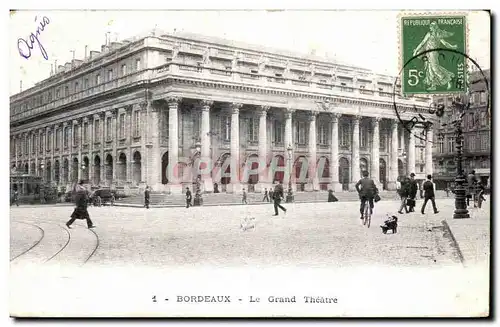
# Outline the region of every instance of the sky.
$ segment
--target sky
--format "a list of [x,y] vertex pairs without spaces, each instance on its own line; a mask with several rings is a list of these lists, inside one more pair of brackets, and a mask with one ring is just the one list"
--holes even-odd
[[[87,11],[83,10],[65,11],[17,11],[10,14],[9,29],[9,61],[10,95],[19,93],[21,80],[23,90],[50,76],[51,64],[62,65],[73,58],[73,49],[76,60],[84,57],[85,45],[88,45],[88,50],[100,50],[108,31],[112,41],[128,38],[155,28],[166,32],[183,31],[217,37],[301,53],[310,53],[314,50],[317,55],[326,56],[337,62],[370,69],[377,73],[397,76],[399,63],[397,18],[400,11],[274,11],[116,11]],[[484,68],[490,68],[490,38],[489,15],[484,12],[469,12],[469,54]],[[45,49],[48,59],[44,59],[38,45],[35,45],[29,58],[21,57],[18,48],[19,37],[28,41],[30,33],[36,33],[44,17],[48,20],[38,38]]]

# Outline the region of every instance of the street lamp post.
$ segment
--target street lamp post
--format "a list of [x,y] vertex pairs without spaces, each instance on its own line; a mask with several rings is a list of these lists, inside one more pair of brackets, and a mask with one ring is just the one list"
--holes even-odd
[[[195,190],[195,194],[193,204],[193,206],[199,206],[203,205],[203,199],[201,194],[200,185],[200,179],[198,174],[200,166],[200,162],[198,161],[197,165],[198,165],[196,172]],[[201,147],[201,146],[200,142],[196,142],[195,147],[197,155],[198,156],[200,155]]]
[[453,216],[454,219],[470,218],[466,203],[466,191],[464,185],[466,179],[462,167],[463,141],[462,119],[463,113],[465,106],[458,98],[456,101],[453,101],[453,105],[458,109],[457,111],[459,116],[451,123],[455,125],[456,151],[457,149],[456,157],[457,165],[457,175],[455,179],[455,210]]
[[293,149],[290,143],[287,149],[288,159],[289,176],[288,187],[288,191],[286,197],[286,203],[290,203],[294,201],[294,197],[293,194],[291,181],[292,173],[292,164],[291,166],[292,161],[292,157]]

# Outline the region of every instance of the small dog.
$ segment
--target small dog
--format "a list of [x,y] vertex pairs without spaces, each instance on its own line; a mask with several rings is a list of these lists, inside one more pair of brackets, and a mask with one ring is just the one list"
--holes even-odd
[[256,228],[256,221],[255,217],[246,217],[241,221],[240,228],[243,231],[251,230],[252,228],[255,232]]
[[398,224],[397,223],[398,219],[396,216],[392,216],[388,219],[384,221],[384,225],[380,225],[380,226],[382,229],[383,234],[387,234],[388,229],[389,230],[392,230],[392,234],[397,233],[397,228]]

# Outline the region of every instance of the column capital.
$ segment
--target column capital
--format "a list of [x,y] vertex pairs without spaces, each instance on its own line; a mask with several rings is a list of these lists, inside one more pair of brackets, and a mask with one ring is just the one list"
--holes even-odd
[[331,120],[331,122],[336,123],[338,123],[340,118],[342,117],[342,114],[340,113],[330,113],[329,116]]
[[84,124],[86,122],[88,122],[89,118],[88,120],[88,116],[85,116],[83,119]]
[[146,110],[148,105],[148,102],[141,102],[136,104],[138,105],[140,109],[138,110]]
[[380,122],[381,122],[382,118],[379,116],[375,116],[377,117],[372,117],[371,121],[372,127],[378,127]]
[[285,116],[287,119],[291,119],[293,114],[295,111],[296,110],[289,107],[285,108],[284,109]]
[[311,110],[313,111],[309,111],[307,115],[308,119],[308,121],[315,121],[317,116],[318,116],[319,112],[317,111]]
[[132,109],[133,109],[133,105],[128,105],[124,107],[126,113],[131,113]]
[[174,106],[178,106],[178,105],[182,100],[182,98],[178,96],[169,96],[164,99],[167,103],[169,107],[170,108]]
[[397,120],[399,119],[391,119],[391,126],[393,129],[397,129],[399,121]]
[[266,115],[270,108],[270,106],[266,105],[259,105],[261,106],[257,106],[257,110],[259,111],[261,115]]
[[118,109],[114,108],[108,111],[110,114],[110,115],[112,118],[116,118],[118,111]]
[[360,121],[362,118],[362,116],[360,115],[354,115],[353,117],[352,115],[352,120],[354,124],[358,124],[359,126]]
[[69,125],[70,124],[66,121],[64,122],[63,123],[63,127],[65,127]]
[[201,106],[202,110],[210,110],[210,107],[212,107],[214,102],[215,101],[203,99],[199,101],[199,102]]
[[242,106],[242,104],[240,103],[233,102],[232,104],[231,102],[229,106],[232,113],[233,114],[238,114],[240,109]]

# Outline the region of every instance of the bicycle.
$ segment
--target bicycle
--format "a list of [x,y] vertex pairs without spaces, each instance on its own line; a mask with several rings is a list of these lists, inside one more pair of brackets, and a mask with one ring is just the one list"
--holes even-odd
[[371,211],[369,201],[365,201],[363,211],[363,225],[367,225],[367,228],[369,228],[371,223]]

